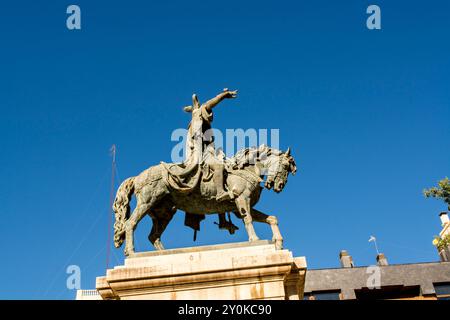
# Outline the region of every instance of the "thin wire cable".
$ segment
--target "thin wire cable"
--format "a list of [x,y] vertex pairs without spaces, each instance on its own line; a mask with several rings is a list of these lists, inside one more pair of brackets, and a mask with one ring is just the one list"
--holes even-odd
[[[69,234],[73,234],[73,233],[79,226],[81,222],[81,221],[85,220],[87,212],[92,212],[90,209],[92,206],[94,200],[98,198],[98,194],[101,186],[108,174],[108,170],[99,182],[97,186],[96,191],[91,194],[91,197],[83,213],[78,220],[77,224],[73,227]],[[49,282],[49,285],[44,293],[44,296],[48,296],[47,295],[49,291],[52,287],[59,276],[61,271],[57,271],[54,276],[52,280],[52,281]],[[64,266],[64,271],[66,266],[72,258],[78,249],[83,240],[81,240],[78,244],[77,248],[73,251],[72,252]],[[101,214],[96,217],[98,218],[93,222],[93,224],[97,223],[99,219],[101,216]],[[90,228],[91,230],[92,228],[92,224]],[[71,236],[68,238],[72,238]]]
[[61,275],[61,271],[65,271],[66,267],[70,261],[73,257],[78,251],[87,238],[87,237],[100,220],[100,218],[103,216],[100,214],[93,223],[82,239],[78,244],[76,248],[69,257],[64,265],[64,268],[59,272],[55,275],[55,277],[51,282],[49,286],[45,292],[44,295],[46,297],[48,293],[53,286],[55,282]]
[[114,143],[111,148],[112,156],[111,181],[110,192],[110,196],[108,212],[108,231],[107,233],[108,235],[106,247],[107,248],[106,257],[106,270],[108,269],[109,265],[109,259],[110,255],[112,238],[111,233],[112,225],[112,221],[113,209],[112,211],[114,193],[115,185],[114,186],[116,160],[116,147]]
[[[116,189],[118,188],[122,180],[120,175],[118,171],[118,168],[117,161],[115,161],[114,169],[115,171],[115,175],[117,178],[115,181],[115,185]],[[109,252],[112,252],[117,264],[119,264],[121,263],[119,258],[117,257],[116,252],[114,249]],[[111,212],[111,217],[114,218],[114,212]],[[110,239],[109,244],[110,247],[112,244]]]
[[[82,273],[86,273],[85,272],[94,261],[105,249],[102,245],[100,249],[92,258],[91,256],[91,258],[87,264],[85,265],[81,271]],[[69,289],[62,289],[60,293],[58,294],[57,298],[59,301],[59,299],[65,291]]]

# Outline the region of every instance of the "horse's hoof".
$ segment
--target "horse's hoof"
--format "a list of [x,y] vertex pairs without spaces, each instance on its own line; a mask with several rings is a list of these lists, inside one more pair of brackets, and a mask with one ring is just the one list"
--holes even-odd
[[278,250],[282,250],[283,248],[283,240],[278,240],[280,239],[276,240],[275,241],[275,248]]
[[156,250],[160,251],[165,250],[165,249],[161,241],[160,240],[156,240],[158,241],[155,241],[154,246]]

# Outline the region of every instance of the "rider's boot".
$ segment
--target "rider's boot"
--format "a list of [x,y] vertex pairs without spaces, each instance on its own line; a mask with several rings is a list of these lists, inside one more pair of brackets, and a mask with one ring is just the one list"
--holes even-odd
[[230,221],[226,220],[225,213],[220,213],[219,216],[219,224],[218,222],[219,229],[224,229],[228,230],[230,234],[234,234],[236,230],[240,229]]
[[213,178],[216,188],[216,200],[220,202],[221,201],[229,200],[231,199],[229,193],[224,190],[224,180],[223,182],[224,172],[223,174],[224,166],[222,165],[216,165],[214,169],[214,173]]

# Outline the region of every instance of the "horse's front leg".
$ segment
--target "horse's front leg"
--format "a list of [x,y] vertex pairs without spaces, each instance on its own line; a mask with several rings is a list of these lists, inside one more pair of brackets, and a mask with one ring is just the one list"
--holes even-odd
[[239,212],[243,218],[245,226],[246,229],[248,234],[249,240],[250,242],[259,240],[259,239],[255,232],[252,220],[250,201],[250,196],[245,193],[242,193],[235,201],[236,205]]
[[252,208],[251,210],[251,214],[254,220],[258,222],[263,222],[269,224],[271,227],[273,235],[272,241],[274,241],[277,249],[282,249],[283,245],[283,238],[280,232],[278,225],[278,221],[276,217],[277,216],[269,215]]

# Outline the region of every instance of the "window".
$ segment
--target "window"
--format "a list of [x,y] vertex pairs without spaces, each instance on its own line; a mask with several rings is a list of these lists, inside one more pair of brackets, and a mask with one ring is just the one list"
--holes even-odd
[[437,300],[450,300],[450,283],[435,283],[434,286],[437,298],[439,299]]
[[304,298],[304,300],[340,300],[340,290],[336,291],[318,291],[309,293],[305,293]]
[[414,286],[405,286],[399,285],[401,286],[384,286],[379,289],[374,289],[364,288],[355,290],[356,300],[375,300],[398,299],[412,299],[420,296],[420,285]]

